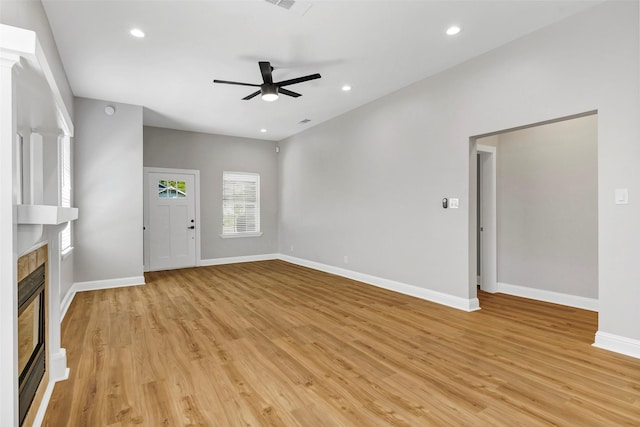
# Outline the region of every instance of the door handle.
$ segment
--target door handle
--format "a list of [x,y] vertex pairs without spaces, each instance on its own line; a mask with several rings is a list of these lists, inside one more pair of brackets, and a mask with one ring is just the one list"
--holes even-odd
[[195,226],[188,226],[190,227],[186,227],[189,229],[195,229]]

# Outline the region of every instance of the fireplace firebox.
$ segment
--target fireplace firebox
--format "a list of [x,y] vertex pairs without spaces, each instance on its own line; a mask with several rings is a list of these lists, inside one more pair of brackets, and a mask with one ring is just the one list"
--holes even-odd
[[18,283],[18,359],[19,389],[19,421],[21,426],[34,399],[39,385],[45,373],[45,321],[46,317],[45,308],[45,264],[42,264]]

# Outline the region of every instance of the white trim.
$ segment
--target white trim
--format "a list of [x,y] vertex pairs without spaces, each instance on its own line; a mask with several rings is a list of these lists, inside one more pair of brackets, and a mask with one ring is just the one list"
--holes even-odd
[[73,284],[69,292],[69,293],[73,292],[75,294],[76,292],[96,290],[115,288],[121,287],[136,286],[145,284],[144,276],[136,276],[132,277],[129,277],[113,279],[99,280],[95,281],[77,282]]
[[49,380],[41,401],[33,423],[33,427],[40,427],[43,421],[51,397],[55,386],[55,383],[60,381],[67,380],[69,376],[70,370],[67,366],[66,350],[62,348],[62,349],[52,356],[50,362],[50,373]]
[[598,312],[598,299],[584,297],[544,290],[498,282],[497,285],[497,292],[536,300],[558,304]]
[[68,379],[69,373],[69,369],[67,365],[66,349],[60,347],[59,351],[54,354],[50,356],[50,380],[55,382],[62,381]]
[[625,337],[600,331],[598,331],[595,336],[595,341],[593,346],[640,359],[640,340]]
[[35,31],[28,30],[3,24],[0,24],[0,40],[2,40],[2,49],[3,57],[18,55],[26,59],[33,66],[42,73],[51,90],[57,115],[60,119],[58,124],[62,126],[64,134],[72,137],[74,133],[74,128],[71,116],[63,99],[62,93],[54,76],[41,44]]
[[55,381],[50,380],[48,383],[39,407],[33,422],[33,427],[39,427],[41,426],[45,416],[47,408],[55,386]]
[[69,290],[68,290],[61,303],[60,314],[61,312],[60,320],[61,324],[77,292],[74,285],[72,285]]
[[259,237],[263,235],[263,233],[261,232],[244,232],[242,233],[236,233],[220,234],[220,237],[224,239],[231,238],[253,237]]
[[479,152],[492,153],[496,153],[497,151],[497,147],[488,145],[478,144],[477,145],[477,151]]
[[40,241],[35,244],[29,248],[23,251],[22,253],[18,254],[18,257],[20,257],[30,253],[48,244],[48,242],[45,238],[45,240]]
[[79,282],[73,284],[64,297],[61,303],[60,310],[60,322],[61,324],[73,300],[78,292],[116,288],[123,287],[144,285],[145,281],[143,276],[134,276],[134,277],[93,281]]
[[261,261],[280,259],[280,254],[264,254],[260,255],[241,256],[199,260],[198,266],[211,266],[228,264],[248,262]]
[[69,257],[73,252],[74,250],[74,246],[71,246],[69,247],[63,251],[61,253],[60,257],[62,261],[63,261]]
[[415,297],[465,311],[474,311],[480,309],[478,298],[473,298],[467,299],[423,288],[416,286],[353,271],[316,262],[281,254],[278,259],[295,264],[348,278],[406,295]]
[[480,257],[481,267],[480,269],[481,275],[479,283],[481,290],[492,293],[497,292],[497,147],[477,144],[477,153],[481,155],[481,161],[484,156],[488,156],[482,167],[481,174],[481,195],[479,195],[481,208],[480,217],[482,220],[482,224],[476,224],[476,228],[482,226],[484,231],[481,232],[481,246]]

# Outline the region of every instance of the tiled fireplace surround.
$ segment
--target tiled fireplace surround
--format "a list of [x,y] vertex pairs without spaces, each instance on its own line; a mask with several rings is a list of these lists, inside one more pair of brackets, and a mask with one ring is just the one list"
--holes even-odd
[[[45,324],[44,331],[45,353],[45,369],[44,374],[38,386],[28,411],[22,424],[26,426],[32,425],[39,407],[43,399],[45,391],[49,382],[50,364],[49,357],[46,357],[49,350],[48,315],[47,309],[48,307],[48,291],[49,287],[48,278],[48,246],[46,244],[22,256],[18,259],[17,266],[18,284],[41,266],[44,265],[45,278],[44,293],[44,320]],[[25,339],[18,334],[18,340]]]

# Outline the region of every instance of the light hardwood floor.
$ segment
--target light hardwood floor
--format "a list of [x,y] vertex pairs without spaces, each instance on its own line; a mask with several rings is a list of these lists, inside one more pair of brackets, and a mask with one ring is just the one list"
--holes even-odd
[[482,311],[467,313],[280,261],[261,262],[148,273],[146,286],[77,293],[63,324],[63,342],[71,370],[70,379],[56,385],[43,425],[48,426],[427,426],[542,425],[591,426],[640,425],[640,360],[591,347],[597,327],[597,313],[502,295],[480,294]]

